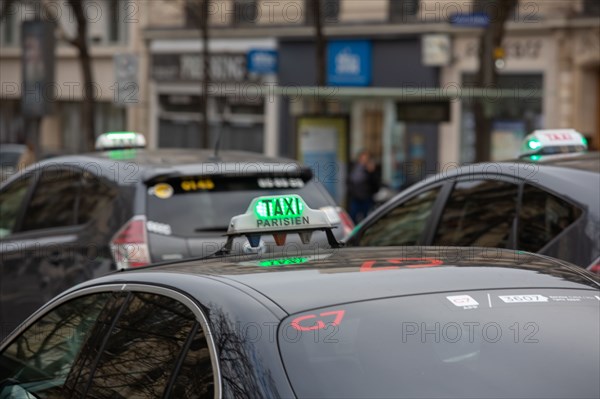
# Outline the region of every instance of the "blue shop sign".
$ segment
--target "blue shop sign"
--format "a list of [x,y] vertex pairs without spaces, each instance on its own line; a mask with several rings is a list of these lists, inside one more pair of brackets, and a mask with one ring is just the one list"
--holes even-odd
[[372,61],[371,54],[371,42],[367,40],[336,40],[328,42],[327,55],[327,85],[352,86],[369,86],[371,82],[371,65]]
[[471,27],[482,27],[484,28],[489,26],[489,15],[485,12],[476,12],[474,13],[459,13],[455,14],[450,17],[450,23],[454,25],[460,26]]
[[278,55],[277,51],[273,50],[257,49],[252,49],[247,54],[247,68],[248,72],[252,73],[261,74],[273,74],[277,73],[278,65]]

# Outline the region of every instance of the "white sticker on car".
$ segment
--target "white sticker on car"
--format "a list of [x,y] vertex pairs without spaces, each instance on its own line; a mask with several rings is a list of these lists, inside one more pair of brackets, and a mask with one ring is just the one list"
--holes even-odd
[[151,232],[163,235],[170,235],[172,234],[172,230],[170,225],[168,224],[151,221],[148,221],[146,225],[149,232]]
[[475,299],[468,295],[458,295],[454,296],[447,296],[447,299],[456,306],[459,307],[463,307],[463,309],[472,309],[477,308],[479,304]]
[[548,298],[544,296],[535,294],[530,294],[526,295],[514,295],[498,296],[502,301],[506,303],[531,303],[548,302]]

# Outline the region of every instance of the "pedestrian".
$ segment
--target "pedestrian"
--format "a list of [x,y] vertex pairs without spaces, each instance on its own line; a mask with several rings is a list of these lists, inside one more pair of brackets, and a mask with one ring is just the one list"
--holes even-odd
[[347,181],[350,204],[349,209],[349,213],[354,222],[358,223],[365,218],[374,205],[373,196],[378,190],[378,181],[376,171],[376,165],[368,151],[362,149],[357,156],[357,160],[352,167]]

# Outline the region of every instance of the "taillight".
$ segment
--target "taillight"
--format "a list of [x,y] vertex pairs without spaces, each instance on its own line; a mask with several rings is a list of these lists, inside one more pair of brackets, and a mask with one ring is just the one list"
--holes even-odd
[[593,273],[600,274],[600,257],[599,257],[589,266],[588,266],[587,270]]
[[139,215],[129,220],[114,236],[110,243],[111,250],[116,264],[119,269],[123,268],[138,267],[147,265],[151,263],[148,246],[148,242],[145,221],[145,216]]
[[353,230],[355,226],[354,223],[349,215],[343,208],[339,207],[336,208],[336,209],[340,217],[342,224],[344,233],[344,237],[348,236]]

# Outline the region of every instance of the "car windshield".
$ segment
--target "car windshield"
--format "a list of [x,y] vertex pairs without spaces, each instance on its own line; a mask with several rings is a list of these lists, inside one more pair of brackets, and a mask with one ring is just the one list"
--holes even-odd
[[259,196],[287,194],[298,194],[304,199],[308,206],[314,209],[334,205],[333,201],[314,180],[306,181],[299,177],[264,178],[258,177],[191,177],[174,178],[160,183],[153,183],[148,187],[147,202],[147,218],[149,222],[169,225],[172,235],[184,237],[190,237],[209,232],[221,232],[226,230],[230,221],[233,216],[245,213],[252,199]]
[[530,398],[600,397],[600,371],[599,353],[600,297],[595,290],[514,289],[419,295],[346,304],[290,316],[280,327],[279,342],[284,363],[296,394],[304,398],[363,398],[367,397],[388,398]]

